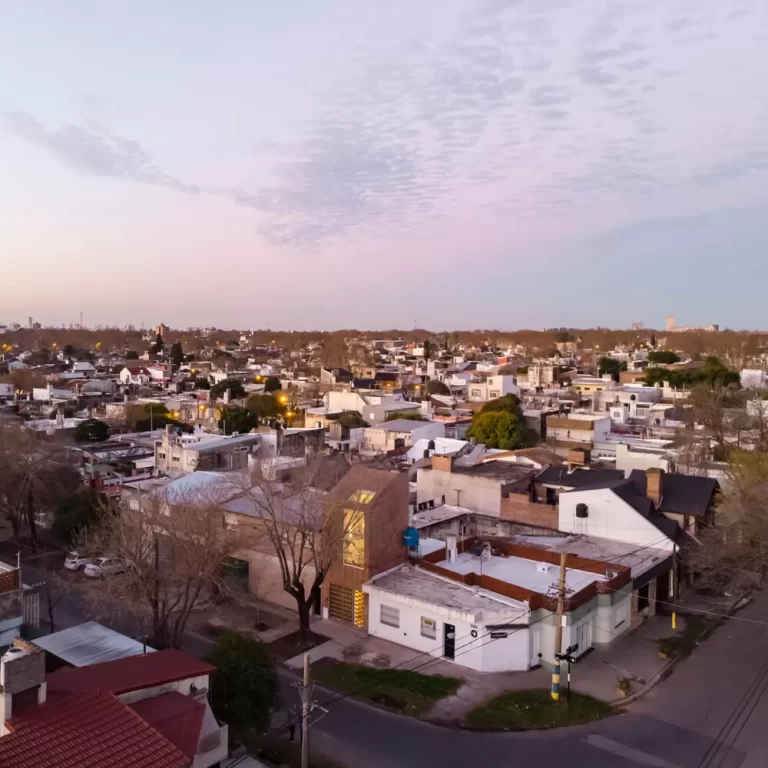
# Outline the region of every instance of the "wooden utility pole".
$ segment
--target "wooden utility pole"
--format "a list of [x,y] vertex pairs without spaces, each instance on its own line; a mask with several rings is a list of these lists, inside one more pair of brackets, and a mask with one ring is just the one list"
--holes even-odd
[[566,553],[561,553],[558,589],[555,640],[553,666],[551,690],[551,696],[554,701],[559,701],[560,695],[560,670],[561,662],[564,610],[566,591]]
[[310,663],[310,656],[308,652],[305,652],[303,662],[303,684],[301,689],[302,705],[302,722],[301,763],[301,768],[309,768],[309,730],[311,706]]

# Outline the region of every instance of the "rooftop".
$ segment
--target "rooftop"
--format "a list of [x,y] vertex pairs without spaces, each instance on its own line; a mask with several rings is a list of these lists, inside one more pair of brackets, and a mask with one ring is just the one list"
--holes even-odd
[[[556,565],[514,556],[503,557],[492,555],[484,560],[480,557],[467,552],[458,553],[455,563],[448,560],[438,561],[434,564],[459,574],[473,573],[480,574],[544,595],[550,592],[558,577],[558,569]],[[596,581],[605,581],[605,577],[595,573],[569,568],[566,573],[566,587],[570,592],[578,592]]]
[[47,703],[25,711],[10,720],[11,733],[0,739],[0,765],[16,768],[62,768],[69,766],[84,768],[187,768],[191,763],[190,759],[114,695],[105,691],[93,691],[51,697]]
[[548,467],[540,471],[535,477],[535,481],[542,484],[557,485],[567,488],[580,488],[599,484],[624,480],[625,476],[624,471],[620,470],[592,468],[577,468],[569,472],[565,465]]
[[[674,473],[663,473],[661,479],[661,501],[657,511],[664,513],[672,513],[696,516],[704,515],[708,510],[713,495],[719,486],[718,481],[712,478]],[[639,494],[645,496],[647,491],[647,474],[641,470],[634,470],[629,474],[629,479],[636,487]]]
[[428,604],[436,604],[450,610],[461,611],[471,614],[475,620],[487,620],[502,616],[508,621],[510,617],[510,607],[519,611],[526,611],[528,607],[526,603],[508,598],[489,591],[455,582],[410,564],[406,564],[371,580],[367,583],[376,588]]
[[381,423],[372,427],[374,429],[378,429],[388,431],[401,432],[405,432],[409,433],[430,423],[426,420],[422,421],[418,421],[413,419],[395,419]]
[[142,643],[95,622],[91,621],[34,640],[36,645],[75,667],[80,667],[115,660],[148,652],[154,652],[153,648],[144,646]]
[[498,480],[504,485],[531,479],[536,473],[535,469],[526,465],[502,461],[489,461],[471,465],[464,465],[454,462],[452,472]]
[[129,705],[132,710],[182,752],[192,759],[196,756],[206,707],[204,703],[175,691],[171,691],[160,695],[140,700]]
[[449,505],[442,505],[434,509],[422,511],[414,514],[411,524],[414,528],[419,529],[466,515],[474,514],[473,510],[457,506]]
[[73,692],[91,690],[109,691],[118,694],[159,686],[189,678],[208,675],[214,671],[214,667],[179,650],[169,649],[83,667],[59,670],[47,677],[48,690],[52,692]]

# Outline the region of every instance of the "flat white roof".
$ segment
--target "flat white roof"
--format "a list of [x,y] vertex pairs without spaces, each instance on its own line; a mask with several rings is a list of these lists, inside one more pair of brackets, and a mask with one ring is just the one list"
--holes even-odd
[[137,655],[156,650],[139,641],[115,631],[94,621],[90,621],[37,639],[33,643],[75,667],[87,666]]
[[414,514],[411,524],[414,528],[418,529],[441,522],[465,515],[473,514],[473,511],[467,508],[449,505],[442,505],[434,509],[426,510]]
[[[435,564],[459,574],[476,573],[486,575],[507,583],[542,594],[552,593],[559,576],[559,566],[514,556],[504,557],[492,555],[487,559],[465,552],[458,554],[456,562],[445,560]],[[576,593],[596,581],[605,581],[605,577],[594,573],[568,568],[566,574],[566,588]],[[540,565],[546,567],[546,571],[539,570]]]

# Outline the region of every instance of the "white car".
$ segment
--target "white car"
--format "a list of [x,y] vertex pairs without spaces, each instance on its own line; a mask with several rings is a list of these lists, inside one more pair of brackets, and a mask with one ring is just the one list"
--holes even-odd
[[85,566],[84,575],[91,577],[102,577],[106,575],[117,574],[125,572],[126,568],[123,562],[112,557],[103,556],[96,558],[90,563]]
[[83,571],[88,564],[92,563],[93,559],[91,557],[87,557],[76,551],[71,551],[67,556],[64,563],[64,567],[68,570],[73,571]]

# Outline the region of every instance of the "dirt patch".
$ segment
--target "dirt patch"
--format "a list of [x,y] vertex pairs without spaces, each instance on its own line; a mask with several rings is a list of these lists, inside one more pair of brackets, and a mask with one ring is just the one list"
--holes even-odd
[[330,638],[312,631],[309,631],[305,640],[302,640],[301,633],[297,631],[284,636],[268,644],[270,650],[274,656],[282,660],[286,660],[294,657],[328,641]]

